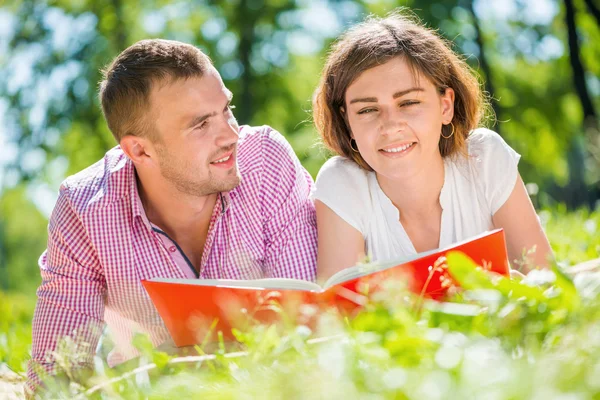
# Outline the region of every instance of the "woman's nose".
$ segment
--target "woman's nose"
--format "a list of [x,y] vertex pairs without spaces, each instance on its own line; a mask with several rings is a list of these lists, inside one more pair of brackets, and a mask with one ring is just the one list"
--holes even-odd
[[389,112],[382,115],[381,130],[381,134],[388,135],[400,132],[404,130],[406,126],[406,122],[402,116],[397,113]]

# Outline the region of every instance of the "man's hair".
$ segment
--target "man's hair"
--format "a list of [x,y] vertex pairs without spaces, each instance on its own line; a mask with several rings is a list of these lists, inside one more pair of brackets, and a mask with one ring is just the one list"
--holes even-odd
[[441,95],[448,87],[455,91],[453,134],[449,125],[443,127],[444,136],[452,136],[448,139],[440,139],[439,149],[443,158],[457,153],[466,154],[466,140],[471,130],[477,127],[490,107],[476,77],[470,67],[451,50],[451,45],[431,30],[425,27],[414,17],[406,16],[396,12],[384,18],[371,17],[343,34],[333,47],[329,55],[313,99],[313,115],[314,121],[326,147],[335,153],[351,159],[364,169],[372,170],[358,152],[352,151],[350,131],[342,109],[345,105],[345,95],[348,88],[364,71],[385,63],[395,57],[402,57],[409,65],[415,76],[422,74],[432,82]]
[[149,116],[150,110],[150,96],[151,90],[155,85],[176,80],[202,76],[212,64],[209,58],[201,51],[192,45],[170,40],[151,39],[139,41],[126,49],[114,59],[110,65],[102,71],[103,77],[99,87],[99,96],[103,112],[109,128],[118,143],[125,135],[132,135],[142,137],[147,137],[154,141],[160,140]]

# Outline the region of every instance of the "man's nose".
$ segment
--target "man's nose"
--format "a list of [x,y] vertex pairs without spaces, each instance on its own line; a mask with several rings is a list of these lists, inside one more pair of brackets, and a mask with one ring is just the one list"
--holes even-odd
[[217,139],[217,145],[220,147],[225,147],[230,146],[238,142],[239,136],[239,126],[235,118],[231,115],[230,117],[225,120],[220,131],[219,135]]

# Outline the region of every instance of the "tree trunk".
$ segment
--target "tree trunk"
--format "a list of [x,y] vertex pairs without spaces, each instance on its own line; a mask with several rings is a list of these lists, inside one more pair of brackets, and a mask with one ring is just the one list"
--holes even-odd
[[236,17],[239,28],[240,26],[238,55],[243,68],[243,72],[241,77],[239,109],[236,111],[236,115],[242,125],[250,123],[254,113],[252,101],[252,85],[254,78],[250,60],[252,52],[252,46],[255,40],[254,27],[258,18],[257,11],[248,7],[248,0],[241,0],[238,8]]
[[590,96],[587,87],[585,79],[585,71],[580,54],[580,48],[577,34],[575,18],[575,12],[573,0],[564,0],[566,9],[565,15],[568,33],[569,54],[575,88],[583,109],[585,125],[591,120],[596,120],[597,116]]
[[[489,93],[492,109],[497,119],[499,117],[501,110],[497,100],[495,97],[495,88],[493,82],[492,71],[487,59],[481,27],[473,5],[473,0],[469,0],[467,9],[468,9],[471,15],[476,35],[475,39],[480,51],[480,55],[479,59],[481,70],[483,71],[485,78],[485,90]],[[493,128],[500,134],[501,129],[500,125],[497,125]]]
[[600,28],[600,9],[594,4],[592,0],[585,0],[585,3],[589,12],[594,16],[597,22],[597,24]]
[[[587,87],[585,79],[585,70],[581,59],[575,19],[575,11],[573,0],[564,0],[565,6],[565,21],[567,26],[569,53],[569,59],[572,70],[573,80],[575,89],[583,109],[583,123],[584,131],[594,127],[597,131],[597,116],[590,96]],[[568,195],[568,200],[567,204],[571,207],[576,207],[583,204],[589,204],[591,200],[585,184],[585,160],[586,156],[585,147],[585,138],[575,136],[571,142],[568,156],[569,172],[570,181],[567,187]]]

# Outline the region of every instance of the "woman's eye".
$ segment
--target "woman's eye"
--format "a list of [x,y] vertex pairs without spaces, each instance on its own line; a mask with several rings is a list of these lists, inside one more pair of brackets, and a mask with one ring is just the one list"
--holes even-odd
[[414,105],[421,103],[418,101],[407,101],[403,103],[402,102],[400,106],[402,107]]
[[367,109],[363,109],[359,111],[358,112],[359,115],[366,114],[376,111],[376,109],[372,108],[365,108]]

